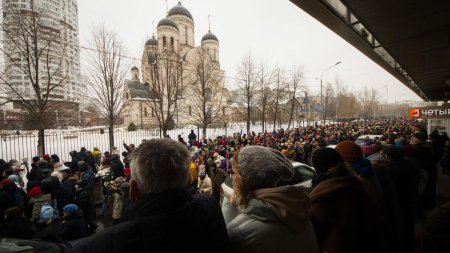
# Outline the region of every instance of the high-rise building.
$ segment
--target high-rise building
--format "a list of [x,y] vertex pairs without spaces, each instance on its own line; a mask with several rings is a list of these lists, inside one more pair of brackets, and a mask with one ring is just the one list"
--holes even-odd
[[[48,100],[70,102],[74,104],[82,105],[84,96],[85,86],[81,81],[80,74],[80,59],[78,17],[78,6],[76,0],[2,0],[3,21],[2,26],[3,49],[2,70],[3,78],[0,82],[0,88],[10,99],[35,100],[37,96],[33,84],[39,83],[42,93],[48,90]],[[16,15],[23,15],[24,22],[28,22],[28,26],[35,22],[38,28],[33,30],[38,34],[24,37],[20,28],[23,24]],[[33,55],[36,51],[41,54],[38,59],[39,79],[35,81],[35,70],[29,70],[30,61],[37,60]],[[38,42],[35,50],[28,54],[23,50],[27,50],[27,45],[33,45],[34,39]],[[36,61],[30,64],[36,66]],[[21,41],[21,37],[26,38]]]

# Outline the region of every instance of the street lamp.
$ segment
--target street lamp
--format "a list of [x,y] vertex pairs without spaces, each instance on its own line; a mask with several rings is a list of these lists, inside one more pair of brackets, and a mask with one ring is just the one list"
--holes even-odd
[[320,85],[320,105],[322,110],[322,114],[323,124],[325,124],[325,117],[323,107],[323,95],[322,91],[323,83],[323,73],[336,66],[341,63],[343,63],[340,61],[328,67],[321,72]]

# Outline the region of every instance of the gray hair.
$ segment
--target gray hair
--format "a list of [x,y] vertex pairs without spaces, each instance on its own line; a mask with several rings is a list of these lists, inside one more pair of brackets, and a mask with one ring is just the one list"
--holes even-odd
[[141,194],[154,193],[158,193],[174,189],[181,189],[187,186],[189,177],[189,173],[188,166],[191,155],[189,150],[179,142],[166,138],[160,139],[151,139],[140,144],[138,148],[133,151],[133,157],[131,165],[131,173],[132,179],[136,181]]

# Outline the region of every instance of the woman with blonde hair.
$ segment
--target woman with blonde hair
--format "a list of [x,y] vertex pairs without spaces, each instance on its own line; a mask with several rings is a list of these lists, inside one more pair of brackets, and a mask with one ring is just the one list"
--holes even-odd
[[301,182],[301,175],[293,168],[292,163],[277,150],[259,146],[246,146],[235,154],[233,160],[233,185],[234,195],[230,201],[238,208],[240,213],[227,225],[227,230],[235,252],[319,252],[312,225],[309,218],[310,206],[310,201],[305,188],[291,184]]

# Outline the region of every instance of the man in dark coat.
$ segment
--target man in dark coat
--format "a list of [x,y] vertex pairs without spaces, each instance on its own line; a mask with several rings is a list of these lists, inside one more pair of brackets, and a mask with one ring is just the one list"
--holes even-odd
[[[191,196],[186,188],[189,177],[188,166],[191,154],[182,144],[172,140],[166,138],[144,141],[135,151],[135,156],[132,163],[132,178],[130,182],[130,198],[134,203],[130,207],[122,223],[108,228],[88,238],[83,239],[73,245],[72,252],[139,252],[145,249],[155,252],[195,252],[202,248],[216,252],[231,252],[231,247],[222,213],[217,202],[209,197],[202,195]],[[199,234],[202,242],[200,249],[198,244]]]
[[414,166],[407,160],[403,159],[403,152],[400,147],[390,146],[383,151],[388,160],[387,166],[388,170],[392,176],[396,190],[397,198],[403,220],[403,252],[413,252],[414,242],[414,230],[418,199],[418,183],[419,173],[418,168]]
[[111,170],[113,173],[113,177],[112,179],[114,180],[119,177],[124,177],[124,166],[122,162],[120,160],[120,156],[117,154],[113,154],[111,160]]
[[86,154],[85,161],[91,169],[94,174],[98,173],[97,172],[96,162],[96,158],[93,155],[91,151],[86,151]]
[[425,171],[427,175],[427,179],[425,189],[423,193],[419,198],[419,210],[434,208],[436,193],[437,173],[437,169],[433,160],[433,156],[431,147],[426,144],[427,136],[420,132],[414,132],[411,137],[410,142],[412,146],[412,154],[409,160],[420,170]]
[[61,214],[65,205],[73,203],[73,199],[75,195],[75,187],[76,181],[69,178],[70,174],[69,174],[71,170],[67,167],[63,167],[58,171],[62,172],[63,176],[63,180],[62,180],[58,190],[57,199],[57,209]]
[[50,170],[48,169],[44,169],[40,171],[42,172],[41,173],[44,177],[45,178],[41,180],[40,185],[41,189],[44,194],[48,194],[49,193],[51,194],[52,206],[56,207],[56,205],[54,205],[56,202],[55,200],[57,195],[60,183],[58,178],[55,176],[51,176],[50,174]]
[[26,239],[32,239],[32,224],[29,219],[23,216],[23,212],[21,208],[17,207],[12,207],[4,210],[4,217],[6,221],[6,225],[0,225],[0,237],[10,237]]

